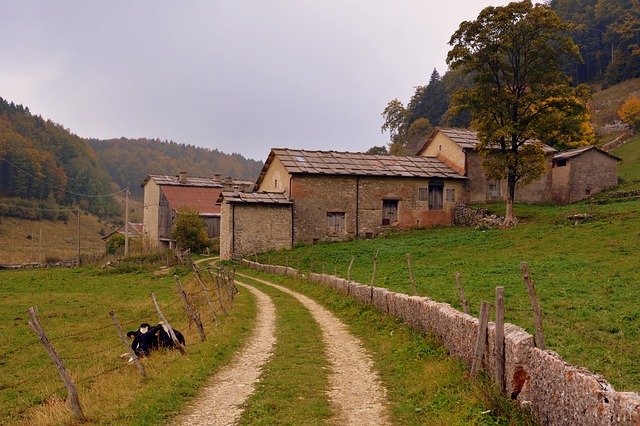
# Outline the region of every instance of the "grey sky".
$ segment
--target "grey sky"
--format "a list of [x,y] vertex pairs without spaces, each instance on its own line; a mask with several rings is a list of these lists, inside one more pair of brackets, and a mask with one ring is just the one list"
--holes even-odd
[[394,1],[281,1],[141,1],[22,1],[0,1],[0,58],[0,97],[28,106],[31,111],[61,124],[83,137],[151,137],[238,153],[263,161],[271,147],[360,151],[389,142],[387,134],[380,134],[381,114],[388,101],[396,97],[406,103],[417,85],[425,85],[434,67],[444,74],[448,39],[462,21],[476,18],[483,6],[508,4],[508,0]]

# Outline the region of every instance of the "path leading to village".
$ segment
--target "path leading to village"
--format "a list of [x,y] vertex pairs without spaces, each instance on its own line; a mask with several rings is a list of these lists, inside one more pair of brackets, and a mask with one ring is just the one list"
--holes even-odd
[[328,395],[336,413],[336,418],[332,419],[336,424],[369,425],[389,424],[386,406],[386,392],[374,368],[372,359],[362,346],[358,339],[349,332],[344,324],[332,313],[308,297],[282,286],[263,280],[240,274],[235,274],[243,276],[273,287],[294,297],[308,309],[321,328],[329,362],[332,368],[329,378],[331,388]]
[[240,417],[242,413],[242,405],[254,391],[263,367],[273,352],[276,342],[275,332],[276,316],[276,309],[270,297],[253,287],[237,282],[255,295],[257,302],[257,310],[256,327],[248,342],[229,365],[213,377],[192,405],[186,410],[189,414],[180,419],[180,424],[187,425],[227,425],[234,424]]
[[[369,355],[362,346],[358,339],[349,333],[346,327],[335,315],[306,296],[274,283],[237,273],[236,276],[246,277],[275,288],[292,296],[308,309],[321,328],[327,356],[331,369],[329,377],[330,389],[327,395],[335,413],[330,423],[341,424],[360,424],[383,425],[389,423],[386,405],[386,391],[382,385]],[[272,354],[276,343],[275,332],[276,311],[272,301],[266,294],[249,285],[236,281],[240,285],[246,288],[256,295],[258,312],[255,330],[246,346],[236,356],[231,364],[214,376],[198,398],[187,410],[188,414],[180,419],[181,424],[188,425],[225,425],[234,424],[241,417],[243,404],[253,392],[261,374],[262,368]]]

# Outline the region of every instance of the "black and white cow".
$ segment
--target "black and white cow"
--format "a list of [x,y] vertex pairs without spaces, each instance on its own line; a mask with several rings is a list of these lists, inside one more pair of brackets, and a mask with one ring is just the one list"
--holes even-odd
[[[175,347],[175,345],[169,334],[168,329],[162,322],[155,326],[151,326],[147,323],[142,323],[137,330],[127,332],[127,335],[133,341],[131,346],[137,356],[141,357],[149,355],[151,351],[160,348],[165,348],[170,349]],[[177,339],[184,347],[185,343],[185,339],[181,332],[175,329],[173,329]]]

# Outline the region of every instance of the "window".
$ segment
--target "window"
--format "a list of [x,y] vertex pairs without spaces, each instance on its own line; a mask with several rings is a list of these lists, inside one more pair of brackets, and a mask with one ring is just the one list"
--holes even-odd
[[426,187],[419,187],[418,190],[418,197],[419,201],[427,201],[428,199],[428,188]]
[[390,225],[398,220],[398,200],[383,200],[383,212],[382,225]]
[[428,188],[429,194],[428,206],[429,210],[443,210],[443,183],[439,182],[433,182],[435,183],[430,183]]
[[344,234],[346,229],[345,224],[345,212],[327,212],[327,233],[331,235]]
[[566,159],[556,159],[554,163],[554,167],[562,167],[566,166]]
[[277,177],[274,181],[274,188],[277,189],[278,189],[278,181]]
[[489,180],[487,182],[487,192],[489,196],[500,196],[501,194],[501,186],[499,181]]
[[449,202],[454,202],[455,200],[455,190],[451,188],[447,188],[446,191],[446,201]]

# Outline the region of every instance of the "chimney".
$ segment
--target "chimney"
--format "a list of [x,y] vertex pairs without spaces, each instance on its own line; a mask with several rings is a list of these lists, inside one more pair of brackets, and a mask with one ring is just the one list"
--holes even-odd
[[187,174],[185,171],[181,171],[179,174],[179,183],[182,184],[186,184],[187,182]]
[[233,187],[233,191],[235,196],[238,196],[240,192],[239,187],[238,185],[234,185]]
[[219,173],[215,173],[213,179],[214,182],[221,182],[220,175]]

